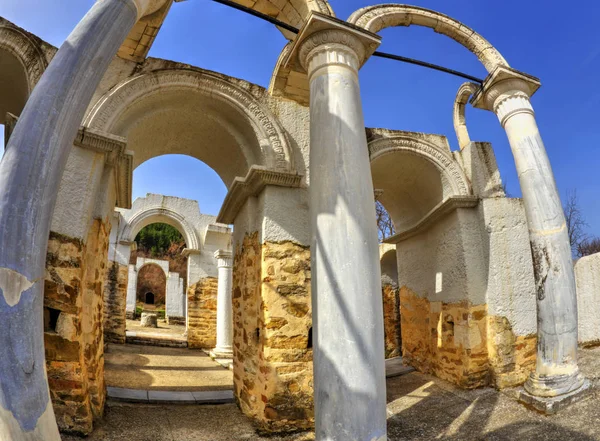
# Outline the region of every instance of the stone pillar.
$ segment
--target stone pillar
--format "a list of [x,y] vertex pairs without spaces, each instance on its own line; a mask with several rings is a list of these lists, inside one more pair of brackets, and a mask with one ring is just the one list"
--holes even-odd
[[217,307],[217,325],[216,346],[211,354],[218,358],[233,358],[233,327],[232,304],[232,296],[233,256],[231,251],[219,250],[214,253],[218,263],[218,284]]
[[0,166],[0,322],[7,331],[0,334],[0,439],[13,440],[37,439],[42,440],[60,440],[50,400],[45,369],[42,312],[46,250],[52,216],[62,175],[78,129],[95,91],[114,56],[135,23],[142,16],[157,9],[157,0],[99,0],[90,10],[69,36],[50,64],[31,95],[12,134]]
[[386,441],[386,389],[385,378],[383,312],[381,294],[381,277],[372,180],[359,86],[358,69],[379,45],[380,39],[375,35],[349,26],[344,22],[318,14],[312,14],[296,41],[290,60],[296,70],[304,69],[308,74],[310,86],[310,188],[313,328],[315,421],[317,439],[323,441]]
[[137,288],[138,274],[135,265],[130,264],[128,272],[127,288],[126,305],[126,318],[130,320],[135,319],[136,312],[137,294]]
[[[538,129],[530,98],[540,85],[538,80],[508,68],[499,68],[486,79],[482,93],[475,97],[475,104],[494,111],[506,131],[514,158],[521,187],[528,225],[533,261],[537,296],[538,338],[536,370],[525,383],[525,388],[532,396],[546,398],[573,395],[587,388],[587,383],[579,371],[577,360],[577,303],[575,279],[568,233],[563,210],[550,163]],[[534,405],[544,411],[549,411],[549,400],[538,399]]]

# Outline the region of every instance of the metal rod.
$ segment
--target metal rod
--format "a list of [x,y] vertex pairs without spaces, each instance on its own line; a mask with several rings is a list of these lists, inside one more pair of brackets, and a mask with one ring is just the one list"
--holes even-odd
[[[373,56],[399,61],[420,66],[439,71],[463,78],[482,84],[484,80],[452,69],[426,62],[401,56],[382,52],[374,52]],[[299,29],[294,27],[275,18],[236,3],[230,0],[212,0],[218,3],[228,6],[269,22],[296,34],[300,33]]]
[[382,58],[390,59],[407,63],[421,66],[436,70],[460,77],[482,84],[484,80],[458,71],[441,66],[426,62],[414,59],[392,54],[380,52],[374,52],[373,55]]

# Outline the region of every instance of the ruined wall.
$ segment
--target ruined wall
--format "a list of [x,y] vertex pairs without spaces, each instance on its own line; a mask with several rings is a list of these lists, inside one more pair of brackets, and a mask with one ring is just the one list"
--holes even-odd
[[217,300],[218,284],[218,279],[213,277],[205,277],[189,287],[187,292],[188,300],[188,347],[193,348],[211,349],[215,347],[216,341]]
[[109,266],[106,272],[106,278],[104,292],[104,341],[108,343],[125,344],[126,338],[126,305],[128,274],[128,266],[120,264],[117,262],[109,262]]
[[[535,298],[529,295],[529,283],[518,283],[532,276],[531,269],[526,275],[527,259],[520,259],[527,252],[502,237],[510,234],[519,237],[523,226],[509,217],[500,222],[489,212],[487,218],[488,224],[482,230],[480,214],[477,210],[459,210],[438,221],[431,229],[397,244],[400,284],[402,346],[404,361],[423,372],[430,373],[463,387],[470,388],[491,385],[501,388],[522,384],[535,366],[536,334],[528,331],[531,318],[530,304],[535,305]],[[505,203],[501,203],[505,213],[510,211]]]
[[86,364],[91,407],[95,421],[103,416],[104,406],[106,398],[106,389],[104,379],[104,334],[103,330],[104,314],[104,300],[103,296],[108,260],[108,251],[110,228],[110,223],[95,219],[92,224],[88,236],[85,255],[82,314],[82,323],[84,358]]
[[104,381],[103,297],[109,229],[104,221],[94,219],[85,242],[52,232],[48,244],[44,300],[46,361],[51,395],[59,427],[63,431],[85,434],[91,432],[94,420],[102,417],[106,394]]
[[44,301],[44,306],[46,363],[51,397],[59,428],[63,431],[71,431],[86,434],[92,431],[93,420],[86,365],[84,359],[82,335],[82,307],[83,263],[85,251],[82,241],[57,234],[51,233],[48,245]]
[[245,235],[243,242],[236,247],[233,282],[234,331],[234,386],[238,403],[244,412],[255,419],[260,428],[265,431],[291,431],[311,427],[314,422],[312,391],[312,357],[310,291],[310,253],[307,247],[290,242],[259,244],[258,233]]
[[400,291],[397,286],[390,284],[383,284],[382,289],[384,320],[385,350],[385,358],[392,358],[401,356],[401,329],[400,306]]

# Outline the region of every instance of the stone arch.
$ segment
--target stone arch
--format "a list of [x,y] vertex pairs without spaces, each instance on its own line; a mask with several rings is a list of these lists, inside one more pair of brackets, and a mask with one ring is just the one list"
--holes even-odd
[[369,31],[375,33],[389,27],[418,25],[431,28],[436,32],[450,37],[476,55],[484,66],[490,73],[500,66],[509,67],[508,63],[499,52],[489,42],[476,32],[459,21],[439,12],[414,6],[390,3],[371,6],[360,9],[351,15],[348,21]]
[[471,195],[471,190],[467,179],[459,165],[450,155],[443,152],[438,146],[424,140],[413,138],[409,136],[398,135],[390,138],[382,138],[374,140],[369,143],[369,154],[371,162],[381,156],[396,152],[403,152],[412,155],[418,156],[432,163],[444,176],[447,186],[447,194],[455,196],[467,196]]
[[26,102],[34,87],[40,79],[48,64],[46,58],[37,44],[25,33],[17,28],[5,25],[0,24],[0,84],[6,84],[8,88],[0,90],[2,96],[0,100],[0,124],[4,124],[7,112],[19,116]]
[[[263,92],[244,87],[244,82],[198,69],[166,69],[153,71],[130,78],[117,85],[100,99],[93,107],[83,122],[85,126],[127,137],[128,147],[136,152],[134,159],[135,167],[149,158],[169,153],[179,153],[193,156],[213,167],[229,188],[236,176],[245,176],[252,165],[259,165],[275,171],[294,172],[294,155],[283,129],[270,110],[256,98]],[[209,149],[198,149],[198,139],[215,138]],[[165,147],[159,146],[160,141],[154,142],[151,136],[160,140],[166,130],[172,137],[162,139]],[[145,127],[156,132],[144,133],[139,127]],[[177,130],[172,123],[182,123],[181,130]]]
[[[313,11],[330,16],[335,16],[332,8],[327,0],[254,0],[233,0],[237,3],[273,17],[281,21],[297,28],[301,28],[307,20],[311,12]],[[284,36],[290,40],[294,38],[294,34],[288,31],[281,29]]]
[[184,216],[172,210],[159,206],[143,209],[132,217],[124,228],[122,236],[123,240],[130,242],[134,242],[137,235],[145,226],[156,223],[164,223],[172,226],[178,230],[184,238],[187,248],[191,250],[200,250],[200,241],[193,227],[185,220]]
[[453,118],[454,127],[460,148],[462,149],[471,142],[470,136],[467,128],[466,119],[466,106],[471,96],[475,94],[479,89],[478,84],[467,82],[461,85],[459,89],[454,103]]
[[388,137],[377,138],[369,142],[369,152],[375,188],[383,190],[378,199],[384,206],[392,218],[397,233],[401,232],[413,227],[442,203],[452,198],[468,196],[472,194],[468,181],[459,165],[452,156],[448,147],[443,148],[433,142],[418,136],[407,133],[403,134],[396,133]]

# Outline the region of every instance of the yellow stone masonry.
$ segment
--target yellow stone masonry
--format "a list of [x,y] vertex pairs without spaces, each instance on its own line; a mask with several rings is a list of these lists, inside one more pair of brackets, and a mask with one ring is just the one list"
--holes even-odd
[[448,304],[440,302],[431,302],[427,299],[420,297],[406,287],[402,287],[400,293],[401,311],[402,345],[404,361],[422,372],[430,373],[465,388],[473,388],[491,385],[501,389],[522,384],[535,366],[536,336],[515,336],[507,319],[503,317],[487,316],[487,305],[472,305],[467,302]]

